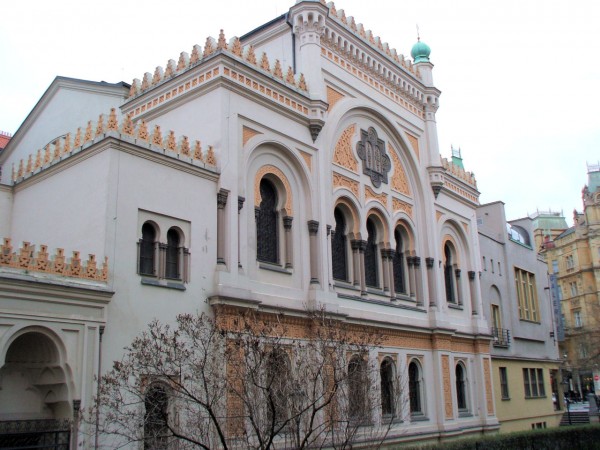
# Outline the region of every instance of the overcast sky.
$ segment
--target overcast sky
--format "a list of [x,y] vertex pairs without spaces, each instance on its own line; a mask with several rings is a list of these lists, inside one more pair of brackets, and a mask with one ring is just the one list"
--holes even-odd
[[[461,147],[465,168],[475,173],[482,203],[503,200],[509,220],[541,210],[563,211],[570,225],[574,208],[581,210],[581,189],[587,181],[587,163],[599,163],[600,159],[600,1],[516,0],[489,1],[471,0],[342,0],[335,5],[407,57],[415,41],[417,23],[422,41],[430,45],[435,85],[442,91],[437,118],[441,155],[450,157],[450,146]],[[228,38],[239,36],[287,11],[296,0],[148,1],[140,2],[118,1],[56,0],[49,2],[22,0],[5,4],[0,32],[0,130],[13,134],[57,75],[96,81],[130,82],[171,59],[177,60],[181,51],[191,52],[194,43],[203,46],[207,36],[217,37],[221,27]]]

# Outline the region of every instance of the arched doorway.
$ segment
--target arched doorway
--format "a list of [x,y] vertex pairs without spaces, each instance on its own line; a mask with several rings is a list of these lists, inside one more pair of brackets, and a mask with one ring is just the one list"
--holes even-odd
[[[7,349],[4,364],[0,369],[0,448],[30,448],[67,449],[69,444],[72,412],[66,371],[62,363],[58,347],[48,335],[39,331],[29,331],[15,338]],[[53,444],[39,446],[49,442]]]

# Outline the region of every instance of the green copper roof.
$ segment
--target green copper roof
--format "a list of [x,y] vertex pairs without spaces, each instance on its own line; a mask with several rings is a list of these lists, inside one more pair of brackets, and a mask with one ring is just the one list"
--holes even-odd
[[429,62],[429,56],[431,52],[430,47],[419,39],[417,43],[414,44],[411,51],[411,55],[413,59],[415,64],[422,62]]

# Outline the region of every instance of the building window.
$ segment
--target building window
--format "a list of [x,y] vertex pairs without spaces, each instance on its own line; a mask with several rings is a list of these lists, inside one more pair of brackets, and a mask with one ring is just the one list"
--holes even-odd
[[574,297],[578,295],[577,283],[576,282],[572,282],[568,285],[570,285],[570,288],[571,296]]
[[348,387],[349,391],[348,408],[348,414],[350,419],[357,420],[364,420],[368,410],[367,406],[368,398],[367,361],[356,355],[354,355],[351,359],[348,366]]
[[142,237],[139,242],[139,274],[143,275],[156,276],[156,255],[157,235],[157,231],[154,225],[149,222],[145,222],[142,227]]
[[458,411],[463,413],[468,411],[467,398],[467,385],[466,370],[463,364],[459,362],[456,366],[455,372],[455,376],[457,401]]
[[180,279],[180,269],[181,253],[182,249],[180,245],[180,234],[175,228],[170,228],[167,234],[166,261],[165,272],[165,278],[174,279]]
[[411,361],[408,368],[409,382],[409,393],[410,411],[411,415],[416,415],[423,414],[422,395],[422,378],[421,369],[419,363],[415,361]]
[[559,271],[558,260],[552,260],[552,273],[557,274]]
[[367,243],[364,256],[365,264],[365,282],[367,286],[377,288],[379,287],[378,276],[378,251],[376,226],[372,219],[368,218],[367,221]]
[[494,260],[492,259],[490,260],[491,272],[494,273],[495,273],[494,270]]
[[525,320],[539,322],[537,292],[535,282],[535,276],[531,273],[515,267],[515,282],[517,294],[519,310],[519,316],[521,320]]
[[275,264],[279,263],[278,246],[279,235],[278,224],[278,214],[277,210],[278,198],[276,189],[272,182],[264,178],[260,182],[260,188],[261,202],[256,212],[257,244],[257,260]]
[[406,280],[405,266],[404,251],[404,242],[400,230],[396,229],[394,234],[395,236],[396,246],[395,251],[393,257],[393,265],[394,287],[395,292],[398,293],[407,294],[405,279]]
[[566,256],[566,266],[567,270],[571,270],[574,269],[574,260],[573,255],[570,255]]
[[342,211],[338,208],[334,209],[335,229],[332,233],[332,239],[331,243],[332,247],[332,262],[333,278],[339,280],[348,281],[347,254],[346,222]]
[[573,323],[575,328],[579,328],[583,327],[583,320],[581,312],[581,310],[574,310],[573,313]]
[[579,359],[586,359],[589,357],[589,353],[588,346],[586,342],[580,342],[579,345]]
[[545,397],[545,389],[542,369],[528,368],[523,368],[524,390],[525,394],[525,398],[534,398]]
[[382,362],[380,368],[381,394],[381,407],[383,416],[392,417],[395,415],[395,400],[394,375],[394,366],[393,361],[389,358],[385,358]]
[[486,271],[487,271],[486,260],[485,256],[482,257],[483,270]]
[[501,268],[501,264],[498,260],[497,264],[498,266],[498,272],[499,276],[502,276]]
[[446,243],[444,247],[444,275],[446,298],[447,302],[452,303],[457,303],[457,298],[455,290],[455,267],[453,251],[449,243]]
[[168,404],[168,396],[166,388],[160,384],[154,384],[148,388],[144,398],[145,413],[144,416],[144,450],[163,450],[168,448],[169,440],[171,433],[169,429]]
[[289,407],[288,403],[291,392],[290,386],[291,372],[291,366],[289,358],[286,352],[281,349],[275,349],[269,354],[266,366],[266,391],[268,398],[267,406],[268,423],[274,423],[278,426],[280,426],[289,419]]
[[[173,280],[177,280],[188,283],[190,253],[184,245],[185,237],[179,226],[169,228],[166,237],[166,243],[159,238],[159,228],[152,221],[145,221],[141,228],[141,232],[142,236],[138,243],[138,273],[145,277],[156,277],[157,281],[146,278],[141,279],[144,284],[162,284],[161,279]],[[168,221],[163,219],[163,225]]]
[[501,399],[506,400],[510,399],[509,390],[507,371],[507,367],[500,367],[499,370],[500,381],[501,393]]

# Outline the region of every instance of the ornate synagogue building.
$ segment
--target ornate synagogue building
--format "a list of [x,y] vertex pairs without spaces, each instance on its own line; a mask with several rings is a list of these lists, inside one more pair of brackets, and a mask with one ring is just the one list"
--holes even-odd
[[[474,435],[498,430],[492,380],[489,328],[482,310],[477,222],[478,192],[474,175],[440,156],[436,127],[440,91],[435,87],[429,47],[420,41],[413,46],[410,58],[402,55],[332,3],[299,0],[283,15],[241,37],[227,40],[223,32],[127,84],[96,82],[57,77],[1,153],[0,206],[0,356],[0,430],[46,429],[88,449],[97,437],[77,421],[78,411],[92,406],[97,387],[94,379],[122,357],[123,348],[155,318],[173,322],[176,313],[202,311],[211,314],[253,309],[293,325],[309,308],[322,308],[351,325],[376,330],[383,342],[363,357],[405,377],[407,388],[393,391],[405,397],[406,420],[392,424],[386,438],[390,443]],[[377,410],[372,419],[379,422],[386,411]]]

